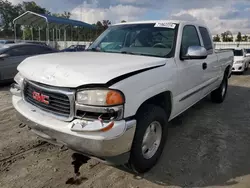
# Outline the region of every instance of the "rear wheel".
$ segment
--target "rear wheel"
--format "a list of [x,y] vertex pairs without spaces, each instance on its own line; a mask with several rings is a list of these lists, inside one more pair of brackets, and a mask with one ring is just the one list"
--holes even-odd
[[226,74],[225,74],[221,84],[219,88],[215,90],[211,93],[211,100],[216,103],[222,103],[225,99],[227,93],[228,83],[228,78]]
[[146,105],[137,113],[137,122],[136,131],[133,143],[131,150],[131,154],[128,166],[133,170],[138,173],[143,173],[151,169],[157,162],[162,153],[165,143],[167,136],[167,115],[165,111],[160,107],[153,105]]

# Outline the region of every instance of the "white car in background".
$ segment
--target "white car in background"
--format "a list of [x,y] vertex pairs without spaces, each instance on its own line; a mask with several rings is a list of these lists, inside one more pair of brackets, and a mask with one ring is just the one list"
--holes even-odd
[[250,57],[250,47],[249,49],[245,49],[246,51],[246,55],[249,59]]
[[237,48],[235,49],[234,50],[234,61],[233,65],[232,72],[238,72],[242,73],[247,70],[249,65],[250,59],[250,57],[247,57],[246,52],[246,50],[242,48]]

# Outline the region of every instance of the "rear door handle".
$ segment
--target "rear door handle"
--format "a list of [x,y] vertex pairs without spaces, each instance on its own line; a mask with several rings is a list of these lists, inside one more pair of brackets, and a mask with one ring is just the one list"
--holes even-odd
[[205,61],[202,65],[203,70],[207,69],[207,63]]

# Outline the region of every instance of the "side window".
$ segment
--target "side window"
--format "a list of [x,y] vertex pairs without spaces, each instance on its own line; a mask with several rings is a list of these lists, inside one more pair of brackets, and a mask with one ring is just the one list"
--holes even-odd
[[34,55],[37,54],[42,54],[49,53],[53,52],[52,49],[40,46],[33,46],[33,50],[32,50]]
[[10,56],[20,56],[27,55],[28,52],[29,54],[29,52],[25,47],[21,46],[22,47],[16,47],[9,50],[8,53]]
[[213,49],[213,45],[209,34],[206,28],[202,27],[199,27],[200,34],[201,34],[204,45],[204,47],[207,49],[205,50],[209,50]]
[[201,45],[200,42],[199,36],[195,26],[191,25],[186,25],[183,29],[182,37],[181,48],[181,54],[183,55],[187,53],[187,51],[188,47],[193,46],[199,46]]

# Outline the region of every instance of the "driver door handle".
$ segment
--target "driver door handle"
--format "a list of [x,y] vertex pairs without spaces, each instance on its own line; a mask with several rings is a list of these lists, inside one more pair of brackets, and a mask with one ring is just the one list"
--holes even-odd
[[205,61],[202,65],[202,69],[204,70],[207,69],[207,63]]

